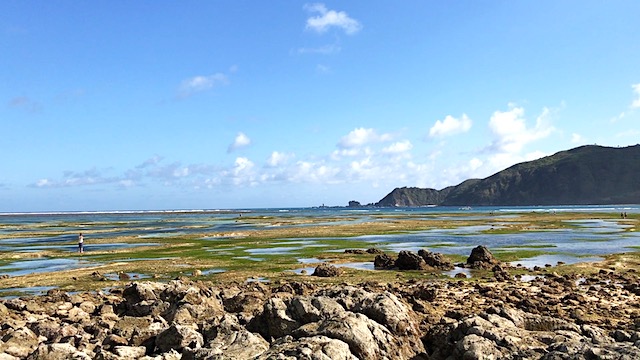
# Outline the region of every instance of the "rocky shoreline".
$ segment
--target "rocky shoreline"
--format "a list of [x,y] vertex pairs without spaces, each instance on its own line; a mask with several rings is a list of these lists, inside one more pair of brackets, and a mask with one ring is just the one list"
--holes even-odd
[[593,275],[558,275],[551,272],[525,283],[510,277],[485,281],[455,280],[415,280],[402,282],[329,285],[313,282],[257,283],[218,285],[181,278],[166,283],[152,282],[136,282],[105,292],[68,293],[55,289],[42,296],[17,298],[0,301],[0,359],[340,359],[640,359],[640,285],[635,271],[602,271]]

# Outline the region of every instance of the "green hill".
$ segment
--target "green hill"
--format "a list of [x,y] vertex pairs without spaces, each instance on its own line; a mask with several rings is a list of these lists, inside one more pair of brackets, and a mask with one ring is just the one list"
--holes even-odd
[[640,204],[640,145],[618,148],[589,145],[559,152],[553,155],[536,160],[517,164],[484,179],[472,179],[442,190],[411,188],[396,188],[375,206],[415,206],[438,205],[471,206],[494,205],[557,205],[606,204]]

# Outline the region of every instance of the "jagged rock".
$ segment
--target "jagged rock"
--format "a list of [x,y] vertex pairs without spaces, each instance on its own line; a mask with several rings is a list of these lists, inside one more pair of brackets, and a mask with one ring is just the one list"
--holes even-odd
[[423,258],[428,266],[442,270],[451,270],[455,268],[452,262],[444,257],[444,255],[440,253],[436,253],[423,249],[418,250],[418,255]]
[[225,315],[219,323],[204,331],[205,335],[206,349],[196,349],[198,350],[187,349],[188,352],[199,354],[196,358],[200,358],[206,352],[208,356],[224,354],[225,358],[234,359],[251,359],[263,353],[269,349],[269,343],[260,335],[249,331],[240,325],[236,317],[229,315]]
[[401,270],[424,270],[429,269],[428,265],[422,257],[410,251],[400,251],[397,258],[395,262],[395,267]]
[[[493,279],[470,282],[421,277],[388,283],[370,282],[356,285],[327,285],[309,282],[284,282],[270,286],[259,284],[234,284],[221,288],[185,279],[162,283],[135,283],[109,292],[67,294],[62,291],[50,291],[47,295],[0,300],[0,360],[29,359],[80,359],[119,360],[127,358],[146,360],[233,359],[424,359],[483,358],[518,359],[640,359],[640,312],[633,304],[640,303],[640,297],[630,285],[639,283],[637,273],[604,271],[590,275],[560,275],[550,272],[528,282],[498,282]],[[506,267],[493,265],[494,273],[506,272]]]
[[395,266],[395,260],[390,256],[386,254],[380,254],[375,256],[374,263],[374,267],[377,269],[389,269]]
[[311,297],[296,296],[287,301],[276,298],[270,299],[265,305],[264,312],[253,320],[252,326],[266,338],[278,338],[289,335],[299,338],[325,336],[346,342],[356,357],[364,359],[393,358],[408,359],[422,350],[418,327],[409,314],[410,310],[393,295],[388,293],[378,294],[351,287],[346,288],[321,291],[316,295]]
[[42,344],[32,353],[26,358],[29,360],[65,360],[69,359],[80,360],[89,360],[94,358],[87,353],[79,351],[76,347],[69,343],[54,343],[49,345]]
[[343,271],[342,269],[335,266],[327,263],[323,263],[316,267],[315,272],[314,270],[313,276],[324,277],[335,277],[341,275]]
[[115,346],[113,352],[117,355],[125,359],[137,359],[143,357],[145,354],[147,349],[143,346]]
[[166,352],[172,349],[179,351],[186,348],[196,349],[202,347],[204,342],[202,334],[192,327],[188,326],[174,325],[157,335],[155,342],[156,347],[162,352]]
[[297,338],[304,337],[311,337],[321,335],[340,340],[348,344],[353,354],[360,359],[379,359],[386,358],[405,359],[410,358],[412,350],[406,347],[386,328],[362,314],[356,314],[349,312],[345,312],[341,318],[332,318],[306,324],[300,327],[293,332],[293,336]]
[[307,359],[330,360],[357,360],[358,358],[352,354],[348,344],[340,340],[322,336],[305,337],[298,339],[289,336],[285,336],[274,342],[269,350],[255,359],[258,360],[264,360],[277,359],[284,354],[289,357],[283,357],[283,359]]
[[28,328],[19,328],[9,332],[2,336],[2,340],[0,343],[0,353],[5,353],[20,358],[25,358],[30,354],[38,347],[39,343],[38,337],[33,331]]
[[474,248],[471,253],[467,260],[467,265],[472,268],[477,269],[490,269],[499,262],[493,255],[486,246],[481,245]]

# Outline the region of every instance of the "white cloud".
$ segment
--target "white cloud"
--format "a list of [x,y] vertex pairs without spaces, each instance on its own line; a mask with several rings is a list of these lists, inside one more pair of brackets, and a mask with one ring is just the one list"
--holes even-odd
[[544,108],[542,114],[537,118],[535,127],[531,128],[527,127],[523,108],[510,105],[511,109],[505,112],[497,111],[490,117],[489,126],[496,138],[490,147],[497,151],[509,153],[519,153],[525,145],[533,141],[547,137],[556,129],[547,122],[551,112],[548,108]]
[[571,143],[574,144],[578,144],[585,143],[585,138],[581,135],[577,133],[572,133],[571,138]]
[[640,83],[632,85],[632,87],[636,97],[636,99],[634,99],[631,105],[631,108],[640,108]]
[[196,93],[206,91],[211,89],[215,86],[228,84],[229,82],[227,75],[220,73],[216,73],[216,74],[204,76],[201,75],[186,79],[182,82],[179,88],[179,97],[183,98],[188,97]]
[[338,175],[340,171],[339,167],[336,167],[328,165],[323,162],[299,161],[290,170],[290,175],[288,178],[289,181],[300,183],[301,182],[313,183],[332,184],[337,183]]
[[457,119],[450,115],[447,115],[444,120],[437,120],[435,124],[431,128],[429,132],[430,137],[453,135],[454,134],[466,132],[471,128],[472,122],[465,113],[461,118]]
[[53,183],[51,180],[47,179],[38,179],[34,185],[36,187],[49,187],[53,185]]
[[251,144],[251,141],[249,137],[242,132],[239,132],[235,138],[233,143],[229,145],[227,152],[230,153],[241,148],[243,148]]
[[369,143],[388,141],[392,139],[392,136],[389,134],[378,134],[374,129],[370,128],[356,128],[347,135],[343,137],[338,144],[338,147],[343,148],[352,148],[362,146]]
[[382,152],[388,154],[398,154],[405,153],[409,151],[413,148],[413,144],[408,140],[404,140],[402,141],[396,142],[382,149]]
[[286,164],[290,159],[294,157],[294,155],[292,154],[288,154],[276,151],[273,151],[269,158],[268,157],[267,163],[269,166],[274,167],[280,166]]
[[309,13],[318,13],[319,15],[308,18],[306,22],[306,28],[322,34],[332,27],[336,27],[345,31],[345,33],[351,35],[356,33],[362,29],[362,25],[356,20],[348,16],[346,12],[327,9],[323,3],[306,4],[304,7]]
[[329,44],[318,47],[312,48],[300,48],[296,51],[300,54],[321,54],[326,55],[338,53],[341,51],[341,47],[339,45],[335,44]]
[[255,175],[253,171],[254,165],[248,158],[242,157],[237,157],[234,163],[234,167],[231,173],[232,177],[232,182],[236,185],[240,185],[244,184],[255,185]]

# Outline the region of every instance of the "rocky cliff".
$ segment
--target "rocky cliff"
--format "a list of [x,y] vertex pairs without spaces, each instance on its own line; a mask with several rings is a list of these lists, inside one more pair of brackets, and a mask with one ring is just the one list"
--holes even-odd
[[439,190],[412,188],[397,188],[378,202],[375,206],[411,206],[444,205],[458,206],[523,205],[635,204],[640,202],[640,145],[618,148],[589,145],[559,152],[553,155],[536,160],[515,165],[484,179],[470,179],[458,185]]

